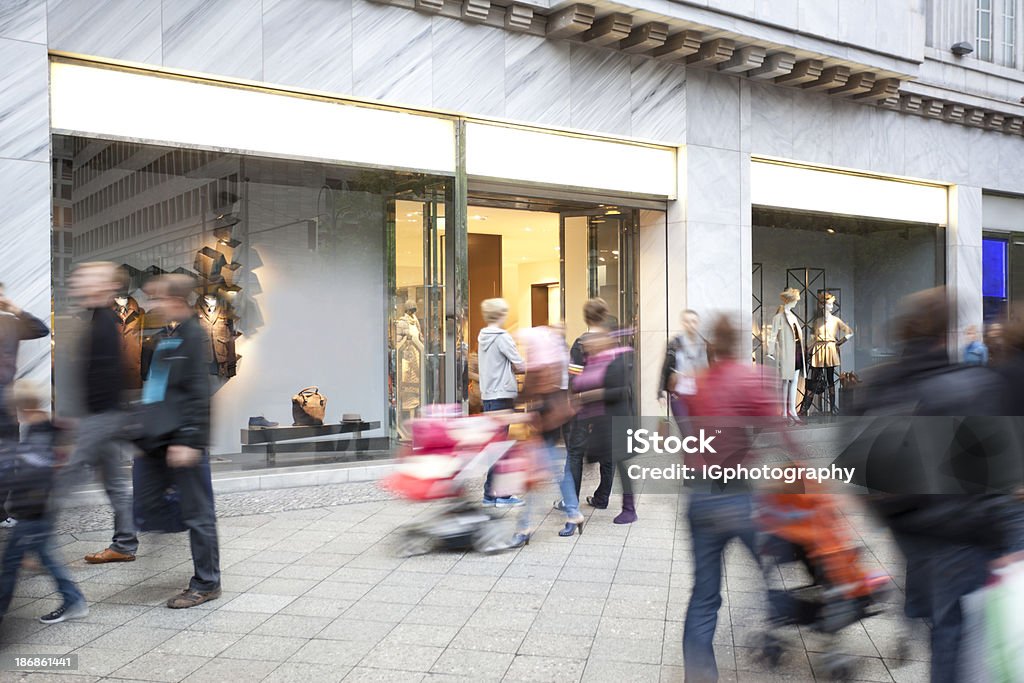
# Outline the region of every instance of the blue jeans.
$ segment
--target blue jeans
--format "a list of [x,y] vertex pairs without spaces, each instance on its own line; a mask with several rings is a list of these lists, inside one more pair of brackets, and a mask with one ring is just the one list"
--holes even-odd
[[52,555],[52,526],[49,519],[22,519],[11,531],[2,559],[2,574],[0,574],[0,618],[5,614],[11,602],[18,575],[25,555],[36,554],[44,568],[52,575],[63,598],[65,607],[85,603],[85,598],[73,581],[64,566]]
[[[543,448],[544,465],[549,475],[558,482],[567,519],[579,517],[579,503],[572,474],[567,459],[563,458],[557,448],[558,431],[544,433]],[[526,495],[525,505],[517,520],[517,531],[524,533],[529,529],[532,516],[539,500],[539,496],[535,493]]]
[[[506,398],[502,399],[487,399],[482,401],[483,412],[489,412],[514,409],[515,400],[511,398]],[[484,485],[484,498],[489,499],[494,499],[493,490],[493,474],[494,466],[492,466],[487,473]]]
[[718,612],[722,602],[720,589],[724,549],[733,538],[739,539],[756,558],[755,531],[752,515],[752,499],[750,495],[692,494],[688,514],[691,531],[694,560],[694,584],[685,619],[683,638],[683,652],[686,683],[718,681],[718,673],[713,644]]

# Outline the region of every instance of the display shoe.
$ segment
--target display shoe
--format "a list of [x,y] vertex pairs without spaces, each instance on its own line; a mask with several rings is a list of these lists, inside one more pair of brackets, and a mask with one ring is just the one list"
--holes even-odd
[[269,421],[262,415],[260,416],[253,416],[248,419],[248,429],[254,429],[271,428],[279,426],[279,422]]

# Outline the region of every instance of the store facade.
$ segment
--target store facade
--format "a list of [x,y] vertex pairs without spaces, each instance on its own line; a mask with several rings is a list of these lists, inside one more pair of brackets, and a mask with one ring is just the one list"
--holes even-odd
[[[602,40],[603,21],[536,7],[530,27],[486,18],[354,0],[193,2],[132,5],[23,2],[0,16],[0,52],[10,66],[11,115],[0,121],[3,281],[15,299],[39,316],[55,313],[55,346],[26,344],[22,352],[23,373],[54,380],[59,405],[67,355],[62,350],[65,275],[77,261],[102,259],[124,264],[139,284],[147,271],[197,273],[214,298],[207,316],[232,320],[217,367],[218,452],[237,452],[239,429],[250,415],[287,420],[290,394],[313,383],[329,396],[331,418],[352,412],[383,423],[394,436],[422,402],[465,398],[463,369],[473,349],[474,305],[486,291],[512,300],[517,328],[561,315],[571,336],[580,326],[578,303],[592,294],[613,299],[617,317],[637,330],[641,411],[653,415],[662,349],[682,309],[729,311],[752,323],[751,353],[794,269],[826,271],[821,287],[803,275],[811,297],[838,288],[842,317],[857,334],[850,370],[888,354],[884,321],[900,295],[933,284],[949,284],[958,294],[955,339],[983,318],[983,257],[990,195],[1024,195],[1024,140],[1019,134],[930,117],[894,98],[859,97],[875,88],[845,90],[818,71],[787,80],[797,69],[754,21],[727,30],[753,35],[751,49],[728,46],[711,31],[666,41],[641,22],[658,18],[638,10],[633,28]],[[878,81],[922,68],[914,30],[888,44],[836,49],[847,39],[813,27],[821,57],[855,61]],[[682,3],[661,19],[688,22]],[[825,176],[883,183],[812,182]],[[602,29],[566,30],[566,18]],[[916,9],[897,19],[916,27]]]

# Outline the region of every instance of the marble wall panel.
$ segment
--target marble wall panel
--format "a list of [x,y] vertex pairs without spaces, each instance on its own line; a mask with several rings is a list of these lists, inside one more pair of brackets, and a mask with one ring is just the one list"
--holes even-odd
[[[0,282],[4,283],[6,295],[22,308],[46,322],[50,319],[51,300],[50,289],[50,163],[0,158]],[[19,354],[19,376],[31,378],[45,387],[50,386],[50,339],[44,338],[22,343]]]
[[667,308],[667,274],[665,261],[666,241],[665,212],[644,210],[640,212],[638,236],[639,268],[639,295],[641,382],[640,410],[642,415],[656,415],[658,410],[655,388],[658,384],[665,345],[671,325],[669,312]]
[[572,43],[570,53],[571,75],[571,126],[576,129],[595,131],[619,135],[630,135],[631,129],[630,56],[616,51],[594,48]]
[[262,25],[264,79],[271,83],[309,88],[331,93],[350,94],[353,86],[352,65],[352,0],[264,0]]
[[968,129],[962,126],[952,126],[940,120],[911,116],[905,116],[904,121],[905,132],[904,141],[905,171],[907,175],[919,178],[936,179],[952,183],[972,183],[973,172],[970,166],[970,153],[968,141]]
[[869,169],[872,163],[870,137],[876,108],[847,102],[833,102],[833,115],[831,119],[833,143],[833,161],[837,166],[855,169]]
[[30,42],[45,43],[47,39],[46,30],[46,0],[4,0],[0,5],[0,38],[7,38]]
[[824,37],[834,37],[838,35],[839,29],[839,0],[799,0],[797,28],[801,31]]
[[570,93],[571,89],[570,46],[569,42],[549,40],[543,37],[509,32],[505,38],[505,117],[545,125],[564,127],[570,126]]
[[741,177],[741,153],[737,151],[704,147],[691,144],[687,146],[687,165],[685,194],[687,203],[686,215],[689,222],[716,223],[728,225],[740,225],[743,219],[741,207],[742,200]]
[[375,4],[365,0],[353,0],[353,44],[354,94],[361,97],[408,105],[432,106],[432,17],[397,7]]
[[687,262],[686,223],[670,221],[667,226],[666,235],[666,256],[667,308],[669,312],[671,325],[671,317],[687,307]]
[[750,264],[742,260],[741,242],[744,229],[739,225],[726,225],[718,223],[707,223],[691,220],[686,223],[687,258],[686,265],[687,307],[697,310],[704,319],[711,320],[716,312],[741,314],[744,308],[750,309],[749,295],[743,302],[743,271],[749,270]]
[[502,117],[505,112],[505,30],[441,17],[436,17],[433,22],[432,83],[433,106],[443,109],[470,112],[480,115]]
[[163,62],[165,66],[254,80],[263,80],[262,0],[164,0],[162,12]]
[[799,0],[755,0],[754,16],[759,20],[777,25],[794,27],[798,25],[799,17]]
[[[838,36],[840,40],[856,45],[874,45],[876,40],[876,0],[842,0],[838,6]],[[885,17],[887,21],[892,19],[893,12],[887,12]]]
[[797,92],[794,96],[793,121],[793,157],[803,161],[825,164],[834,164],[833,143],[833,100],[825,95],[811,93]]
[[686,91],[687,105],[687,143],[734,150],[740,149],[740,111],[739,82],[738,78],[704,70],[690,69],[687,75]]
[[747,87],[749,92],[751,120],[750,129],[750,149],[752,153],[789,159],[794,157],[793,142],[793,107],[794,93],[791,89],[758,82],[750,82]]
[[675,145],[683,144],[686,137],[686,69],[682,65],[658,61],[634,55],[631,60],[630,90],[631,112],[631,133],[633,137],[645,138]]
[[[162,60],[161,0],[96,0],[89,2],[78,0],[50,0],[47,4],[49,45],[51,49],[86,55],[91,55],[159,65]],[[211,71],[220,72],[216,65]]]
[[49,162],[49,107],[47,50],[44,44],[7,39],[0,39],[0,93],[4,93],[0,99],[0,157]]
[[903,142],[907,117],[890,110],[875,108],[874,114],[871,118],[871,126],[866,136],[866,142],[869,148],[870,156],[870,169],[882,173],[889,173],[899,175],[906,174],[905,152]]
[[1008,141],[1008,137],[994,132],[966,127],[963,131],[969,156],[968,161],[969,165],[970,181],[973,185],[984,187],[998,187],[1000,182],[1000,147]]

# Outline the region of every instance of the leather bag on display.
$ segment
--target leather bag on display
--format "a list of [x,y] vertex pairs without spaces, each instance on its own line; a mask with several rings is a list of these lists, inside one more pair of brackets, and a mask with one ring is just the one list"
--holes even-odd
[[321,394],[317,386],[310,386],[300,390],[292,399],[293,426],[322,426],[326,411],[327,398]]

